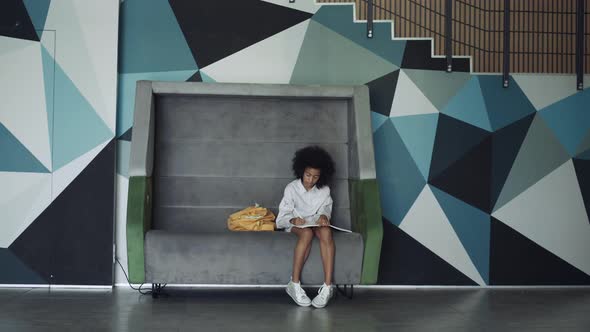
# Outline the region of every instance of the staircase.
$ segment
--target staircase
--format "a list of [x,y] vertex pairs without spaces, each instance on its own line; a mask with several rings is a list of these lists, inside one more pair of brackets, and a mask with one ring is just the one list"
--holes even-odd
[[[504,66],[505,60],[510,64],[509,73],[576,73],[576,33],[577,5],[585,1],[585,10],[582,17],[585,28],[584,35],[585,49],[580,52],[585,73],[590,73],[590,0],[518,0],[454,0],[448,2],[452,15],[449,22],[452,32],[449,42],[453,59],[470,59],[470,71],[481,73],[501,73],[505,70]],[[446,58],[446,14],[449,8],[445,8],[446,0],[317,0],[318,4],[327,5],[354,5],[356,15],[355,22],[368,24],[368,30],[372,30],[372,22],[391,22],[393,29],[393,39],[414,40],[432,40],[432,58]],[[504,32],[505,3],[509,4],[507,21],[510,32]],[[509,38],[507,59],[504,58],[504,37]]]
[[[317,0],[317,5],[328,6],[352,7],[352,18],[349,11],[330,11],[331,20],[353,21],[352,25],[366,25],[367,33],[366,38],[368,43],[371,39],[381,40],[382,44],[386,40],[401,41],[406,42],[405,53],[411,53],[411,56],[403,56],[403,62],[401,66],[408,69],[422,69],[448,71],[473,72],[471,65],[471,55],[454,55],[448,59],[452,68],[450,71],[444,51],[439,45],[444,45],[444,38],[434,31],[434,25],[443,25],[440,16],[437,22],[433,22],[432,28],[413,29],[408,25],[398,23],[407,21],[403,17],[391,18],[394,14],[386,10],[386,5],[379,5],[379,1],[375,1],[373,24],[369,23],[367,19],[367,0],[359,0],[355,2],[347,0]],[[383,4],[391,0],[384,0]],[[358,31],[358,27],[353,28]]]

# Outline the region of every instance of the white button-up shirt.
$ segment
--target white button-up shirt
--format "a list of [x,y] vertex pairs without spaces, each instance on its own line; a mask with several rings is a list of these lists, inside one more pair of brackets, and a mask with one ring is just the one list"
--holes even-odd
[[330,188],[326,185],[319,189],[315,186],[311,189],[308,192],[303,185],[301,179],[296,179],[288,184],[284,191],[284,195],[279,206],[279,213],[276,219],[276,224],[279,229],[283,228],[285,231],[290,232],[292,225],[289,220],[296,217],[304,217],[316,214],[324,215],[330,220],[331,216],[333,201],[330,194]]

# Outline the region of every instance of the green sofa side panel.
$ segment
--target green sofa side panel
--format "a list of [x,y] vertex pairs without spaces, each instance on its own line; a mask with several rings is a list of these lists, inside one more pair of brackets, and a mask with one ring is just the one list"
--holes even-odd
[[127,214],[127,225],[126,229],[127,241],[128,267],[130,282],[135,283],[143,283],[145,280],[144,257],[144,238],[146,231],[151,227],[151,209],[152,183],[151,178],[142,176],[134,176],[129,178],[129,184]]
[[378,185],[376,179],[369,179],[367,180],[349,180],[350,188],[352,220],[352,225],[353,231],[360,233],[363,237],[364,243],[364,252],[363,265],[361,279],[361,284],[374,284],[377,282],[383,232],[382,217]]

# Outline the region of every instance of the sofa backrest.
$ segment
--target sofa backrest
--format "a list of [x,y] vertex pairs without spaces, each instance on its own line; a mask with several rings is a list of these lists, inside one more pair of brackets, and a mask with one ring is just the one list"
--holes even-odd
[[[339,226],[351,228],[349,192],[349,179],[360,177],[358,137],[353,99],[336,94],[319,97],[313,93],[309,95],[271,93],[266,95],[242,93],[238,95],[226,94],[192,94],[179,91],[179,93],[154,93],[150,98],[149,142],[146,147],[149,156],[146,160],[153,183],[153,209],[152,228],[186,232],[212,232],[227,231],[226,220],[230,214],[255,203],[271,208],[276,214],[286,184],[295,179],[290,165],[295,151],[307,145],[318,145],[326,149],[335,161],[336,172],[330,187],[334,201],[332,221]],[[211,88],[212,85],[192,83],[191,91],[197,88]],[[132,147],[132,156],[137,147]],[[244,85],[234,84],[239,88]]]

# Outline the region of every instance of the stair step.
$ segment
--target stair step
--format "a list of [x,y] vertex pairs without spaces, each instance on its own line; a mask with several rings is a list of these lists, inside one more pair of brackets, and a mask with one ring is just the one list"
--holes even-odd
[[[438,70],[446,71],[447,67],[446,58],[442,55],[433,56],[432,45],[434,38],[418,39],[396,38],[392,29],[393,21],[389,20],[373,22],[373,38],[367,38],[366,21],[357,19],[354,3],[322,3],[323,5],[311,19],[331,29],[393,63],[404,68]],[[454,55],[452,59],[452,71],[471,72],[470,56]]]

